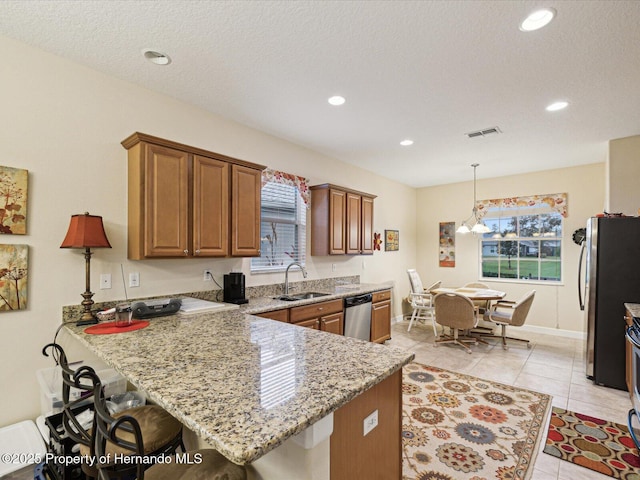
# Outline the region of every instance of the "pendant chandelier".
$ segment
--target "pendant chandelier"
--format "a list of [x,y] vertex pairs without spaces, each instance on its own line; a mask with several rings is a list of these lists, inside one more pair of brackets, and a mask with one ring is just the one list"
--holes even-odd
[[455,232],[465,234],[470,232],[475,234],[480,233],[486,233],[491,231],[478,217],[477,205],[476,198],[476,169],[479,165],[477,162],[471,165],[474,170],[474,178],[473,182],[474,190],[474,200],[472,212],[471,216],[464,220]]

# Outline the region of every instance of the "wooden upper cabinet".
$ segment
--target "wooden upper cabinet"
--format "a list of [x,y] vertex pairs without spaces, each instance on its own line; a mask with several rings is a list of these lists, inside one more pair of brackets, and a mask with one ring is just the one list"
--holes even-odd
[[349,192],[347,195],[347,211],[346,222],[347,244],[346,254],[357,254],[361,253],[361,235],[362,231],[361,220],[361,209],[362,199],[361,195]]
[[[146,207],[142,214],[145,227],[137,233],[136,244],[141,241],[144,257],[167,257],[184,256],[189,248],[188,222],[189,224],[188,210],[189,188],[188,177],[189,157],[186,153],[170,148],[153,145],[141,144],[142,151],[140,157],[144,160],[134,167],[144,179],[143,203]],[[131,210],[132,201],[128,205]]]
[[329,189],[330,201],[330,209],[328,213],[329,217],[328,225],[329,227],[329,248],[330,254],[346,254],[346,236],[345,232],[346,220],[346,196],[345,192],[339,190]]
[[373,201],[376,196],[328,184],[310,186],[312,196],[311,211],[311,255],[368,254],[373,254]]
[[373,228],[373,203],[374,199],[371,197],[363,196],[362,199],[361,238],[361,254],[373,254],[374,249]]
[[232,205],[231,240],[231,256],[260,256],[260,226],[261,204],[261,171],[237,165],[232,165]]
[[141,133],[135,133],[122,142],[128,153],[128,259],[181,257],[250,256],[259,255],[261,172],[266,167]]
[[229,251],[228,227],[229,221],[229,165],[225,162],[196,155],[193,162],[193,247],[195,256],[227,256]]

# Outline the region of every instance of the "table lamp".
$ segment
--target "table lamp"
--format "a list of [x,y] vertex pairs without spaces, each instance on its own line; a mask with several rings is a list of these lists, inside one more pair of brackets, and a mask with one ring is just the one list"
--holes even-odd
[[93,294],[90,290],[90,261],[92,253],[90,248],[112,248],[105,233],[101,216],[90,215],[87,211],[84,214],[72,215],[67,234],[60,248],[85,248],[86,291],[82,295],[84,299],[81,303],[84,308],[82,316],[76,325],[89,325],[98,323],[97,319],[92,312],[91,309],[94,302],[92,299]]

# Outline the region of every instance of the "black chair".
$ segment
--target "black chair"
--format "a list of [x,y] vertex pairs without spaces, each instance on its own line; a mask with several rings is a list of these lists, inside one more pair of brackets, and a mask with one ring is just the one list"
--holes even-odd
[[[80,446],[79,454],[86,458],[96,458],[95,443],[95,432],[96,412],[93,413],[93,419],[88,426],[83,426],[77,417],[80,413],[90,407],[94,407],[93,397],[95,393],[95,386],[92,378],[97,376],[94,369],[88,366],[81,366],[76,370],[70,369],[64,349],[56,343],[49,343],[43,349],[43,355],[48,356],[47,350],[51,348],[56,363],[61,367],[63,383],[62,392],[63,399],[62,424],[64,435]],[[141,437],[144,441],[144,448],[139,453],[143,456],[153,456],[176,453],[179,448],[184,452],[185,450],[182,439],[182,424],[159,406],[151,405],[130,408],[114,415],[135,419],[141,427],[140,432]],[[95,464],[82,463],[82,470],[87,477],[94,478],[99,477]],[[71,387],[80,390],[79,398],[71,400]]]
[[[109,413],[100,380],[94,371],[86,369],[75,374],[76,380],[87,379],[93,383],[93,394],[95,413],[95,441],[99,475],[100,480],[124,479],[151,480],[246,480],[246,469],[229,461],[216,450],[207,449],[184,453],[188,456],[188,462],[177,462],[174,456],[171,462],[160,462],[150,467],[146,461],[140,461],[148,450],[143,438],[143,430],[138,419],[127,413],[113,415]],[[123,456],[133,456],[134,461],[123,461]]]

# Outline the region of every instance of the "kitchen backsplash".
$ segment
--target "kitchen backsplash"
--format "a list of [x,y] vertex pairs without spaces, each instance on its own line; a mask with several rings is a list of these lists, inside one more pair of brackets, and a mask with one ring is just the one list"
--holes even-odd
[[[297,282],[290,282],[289,287],[290,293],[309,291],[324,291],[331,290],[342,287],[347,288],[350,284],[360,284],[360,275],[355,276],[335,277],[323,279],[305,280]],[[223,296],[223,291],[219,289],[195,292],[181,293],[143,298],[130,299],[131,302],[135,301],[159,298],[192,297],[217,302],[222,302]],[[269,297],[280,295],[283,293],[284,283],[278,283],[274,284],[246,287],[245,293],[246,299]],[[62,322],[75,321],[82,316],[83,309],[82,305],[76,305],[62,306]],[[114,300],[109,302],[95,303],[93,307],[94,312],[108,309],[125,300]]]

